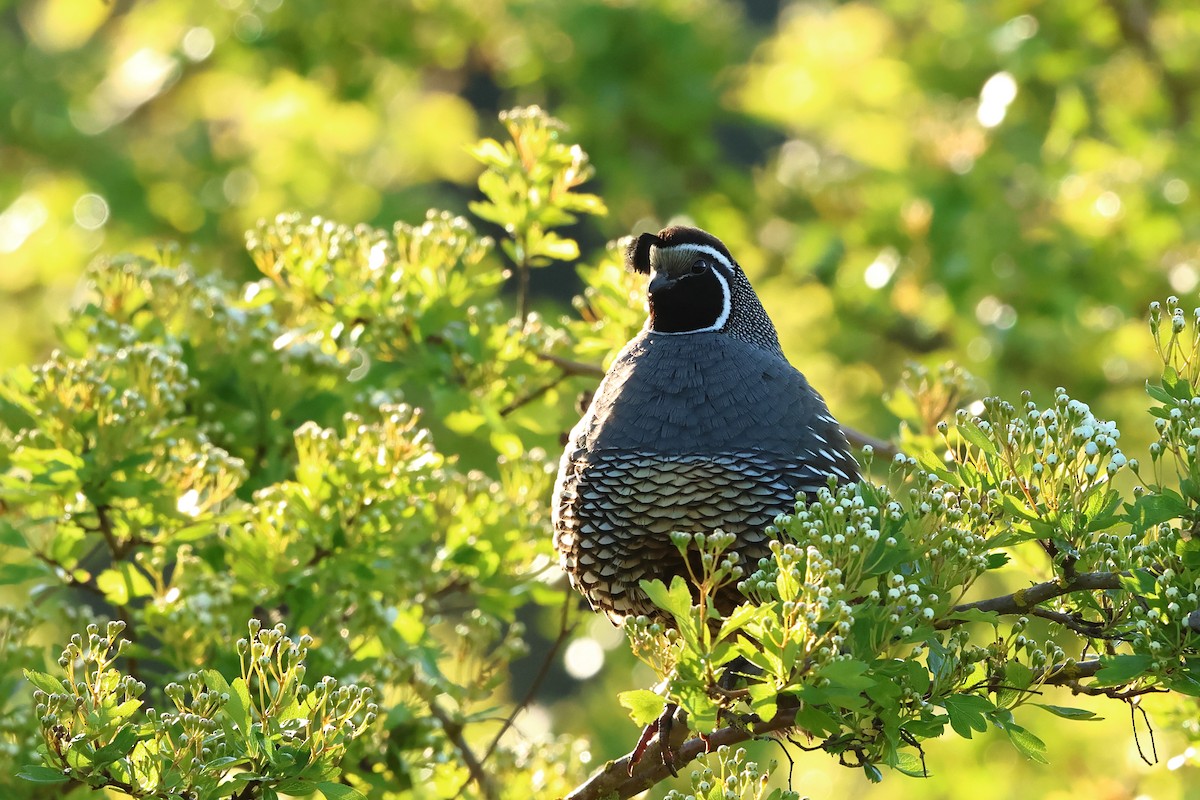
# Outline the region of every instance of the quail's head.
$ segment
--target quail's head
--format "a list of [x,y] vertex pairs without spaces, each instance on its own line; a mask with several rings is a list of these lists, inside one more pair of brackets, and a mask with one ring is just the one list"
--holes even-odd
[[745,274],[724,244],[714,236],[698,228],[676,226],[665,228],[657,234],[644,233],[632,241],[626,251],[627,268],[648,276],[649,309],[648,330],[664,334],[683,334],[719,332],[777,351],[779,346],[775,330]]

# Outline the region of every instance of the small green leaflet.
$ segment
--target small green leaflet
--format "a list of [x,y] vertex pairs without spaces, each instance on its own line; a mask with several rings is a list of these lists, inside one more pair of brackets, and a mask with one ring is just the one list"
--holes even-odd
[[947,619],[959,621],[987,623],[996,627],[999,623],[1000,619],[998,613],[993,611],[986,611],[976,608],[968,608],[958,611],[954,611],[947,615]]
[[932,776],[927,771],[923,762],[918,756],[906,751],[895,752],[895,763],[891,765],[899,771],[908,776],[922,778]]
[[1096,681],[1098,686],[1113,686],[1127,683],[1140,676],[1148,670],[1153,660],[1150,655],[1119,655],[1110,657],[1101,657],[1103,665],[1096,675]]
[[723,621],[718,635],[716,639],[720,641],[727,638],[737,631],[741,629],[759,613],[761,607],[752,603],[745,603],[737,608]]
[[1015,748],[1029,759],[1042,764],[1049,763],[1045,756],[1045,744],[1037,736],[1018,726],[1009,724],[1004,728]]
[[970,420],[956,426],[957,432],[966,440],[985,454],[994,455],[997,453],[996,445],[984,432],[977,423]]
[[66,782],[71,779],[64,775],[62,770],[39,765],[30,765],[23,768],[17,775],[17,777],[33,783],[42,784],[53,784]]
[[950,719],[950,724],[954,731],[964,738],[971,739],[973,735],[972,731],[985,732],[988,726],[984,714],[995,709],[993,703],[987,699],[978,695],[962,694],[955,694],[945,697],[944,704]]
[[322,793],[327,800],[367,800],[366,796],[351,787],[342,784],[330,782],[318,782],[316,785],[318,791]]
[[1066,719],[1084,721],[1099,721],[1103,719],[1090,710],[1037,703],[1032,704],[1046,710],[1055,715]]
[[751,707],[760,718],[767,722],[771,721],[777,713],[778,693],[773,685],[758,683],[747,687],[751,702]]
[[49,674],[33,670],[25,669],[24,674],[25,678],[36,688],[50,694],[61,693],[64,689],[63,683]]
[[690,614],[693,599],[684,579],[677,575],[672,578],[671,587],[667,589],[662,582],[657,580],[651,581],[642,580],[638,583],[655,605],[670,613],[677,619],[687,618]]
[[630,710],[630,718],[638,725],[645,726],[655,721],[661,716],[666,702],[665,698],[649,690],[641,689],[621,692],[618,697],[620,704]]

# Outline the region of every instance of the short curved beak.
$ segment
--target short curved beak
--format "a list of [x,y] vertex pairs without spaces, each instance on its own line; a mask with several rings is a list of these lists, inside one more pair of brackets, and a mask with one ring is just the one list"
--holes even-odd
[[677,283],[677,280],[666,273],[661,271],[655,271],[652,276],[648,288],[649,294],[653,295],[659,292],[672,287]]

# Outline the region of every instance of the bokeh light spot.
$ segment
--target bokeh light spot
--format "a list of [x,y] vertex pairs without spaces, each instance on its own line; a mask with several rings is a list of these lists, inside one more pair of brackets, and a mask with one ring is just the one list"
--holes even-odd
[[73,211],[75,223],[86,230],[95,230],[101,228],[109,219],[109,207],[107,201],[100,195],[93,193],[89,193],[81,196],[74,205]]
[[980,103],[977,112],[977,119],[984,128],[991,128],[1000,124],[1005,117],[1009,106],[1016,98],[1018,89],[1016,81],[1010,73],[1002,71],[991,76],[985,83],[980,92]]
[[182,50],[186,57],[193,62],[199,62],[209,57],[215,48],[215,39],[211,31],[204,27],[193,27],[185,35],[182,42]]
[[6,209],[0,215],[0,253],[10,253],[16,251],[35,232],[47,221],[48,213],[44,205],[37,198],[25,193],[19,197]]
[[1188,185],[1184,180],[1178,178],[1174,178],[1167,181],[1162,189],[1164,198],[1169,202],[1176,205],[1181,204],[1189,198],[1190,194],[1190,189]]
[[588,637],[582,637],[572,641],[567,647],[563,657],[565,671],[572,677],[578,680],[584,680],[592,677],[602,668],[605,658],[604,650],[595,639]]

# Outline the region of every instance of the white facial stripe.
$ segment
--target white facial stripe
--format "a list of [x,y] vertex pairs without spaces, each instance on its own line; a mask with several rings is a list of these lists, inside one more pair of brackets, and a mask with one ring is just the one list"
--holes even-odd
[[[658,335],[686,335],[705,332],[719,331],[727,322],[731,312],[731,294],[729,284],[725,277],[720,270],[712,270],[712,274],[716,277],[722,288],[723,299],[721,312],[715,322],[710,326],[687,331],[653,331]],[[720,259],[723,263],[728,264],[727,260],[716,251],[709,247],[700,245],[686,245],[677,248],[681,250],[685,247],[709,253]],[[650,324],[649,319],[646,326]]]
[[[688,243],[690,244],[681,244],[672,246],[664,249],[674,251],[697,252],[710,256],[724,266],[727,272],[733,274],[733,266],[729,259],[719,251],[712,247],[707,245]],[[660,252],[660,248],[655,247],[651,249],[651,256],[650,260],[652,269],[656,269],[656,255]]]

